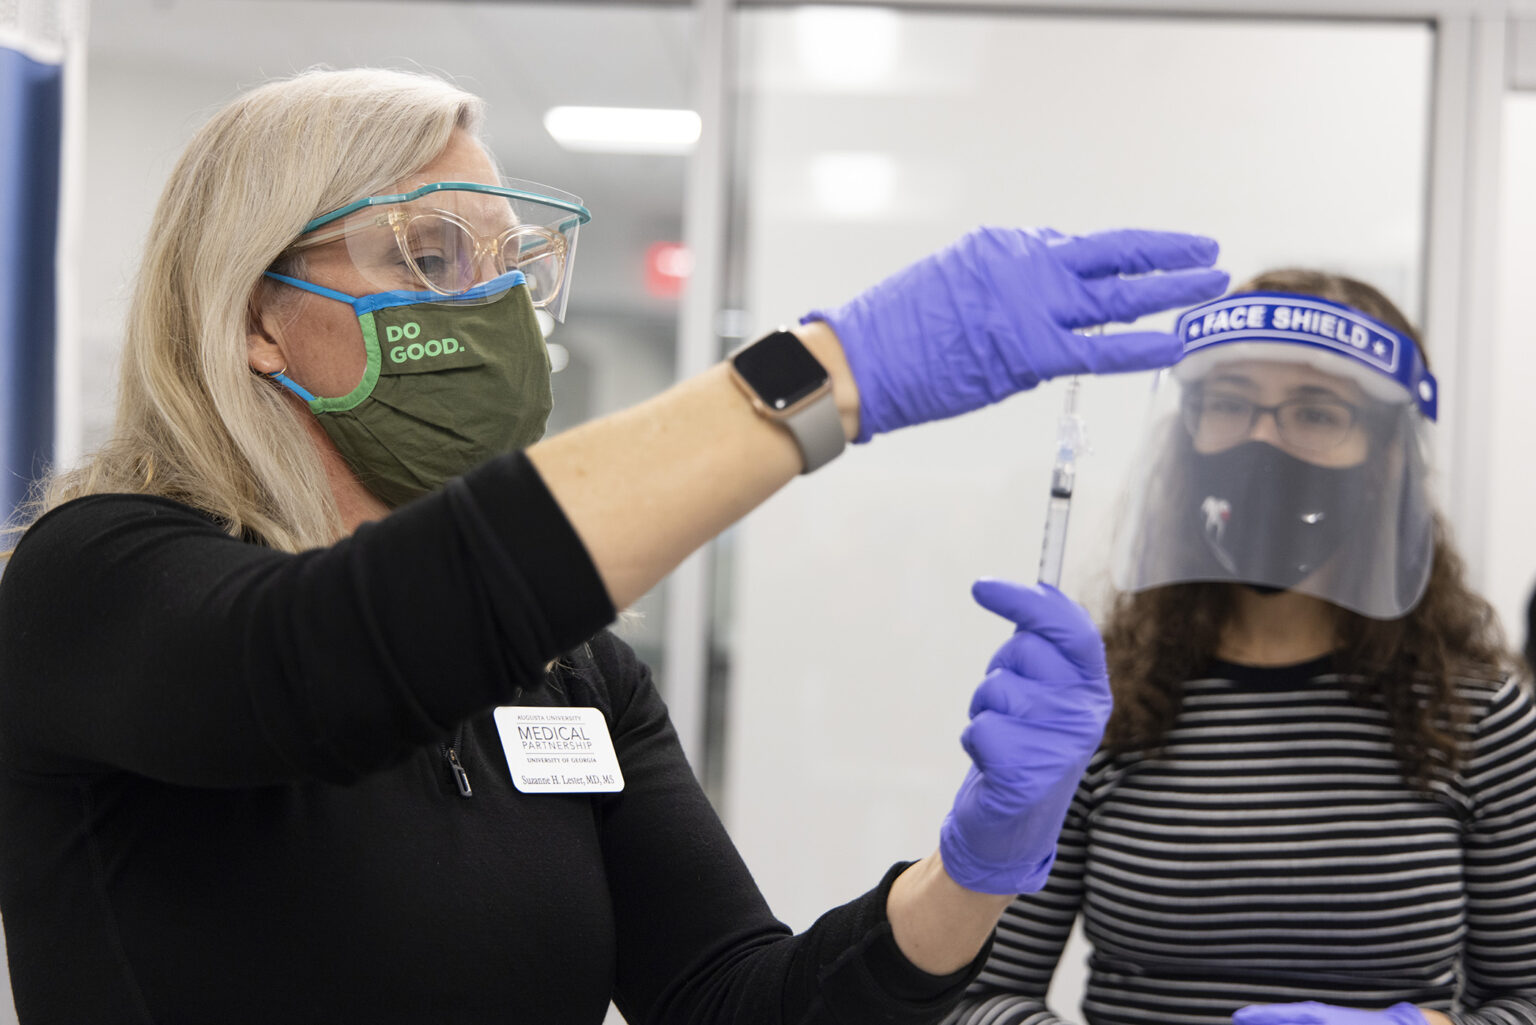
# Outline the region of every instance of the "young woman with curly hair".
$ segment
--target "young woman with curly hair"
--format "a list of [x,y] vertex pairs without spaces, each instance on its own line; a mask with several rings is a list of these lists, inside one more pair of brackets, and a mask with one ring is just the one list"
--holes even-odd
[[986,969],[951,1022],[994,1025],[1062,1021],[1044,1000],[1070,930],[1079,913],[1092,949],[1082,1015],[1089,1024],[1159,1021],[1251,1025],[1401,1025],[1536,1022],[1536,713],[1524,683],[1513,675],[1491,607],[1466,586],[1462,563],[1429,496],[1423,437],[1437,412],[1436,386],[1409,321],[1374,287],[1337,275],[1289,269],[1267,273],[1179,319],[1186,352],[1159,390],[1160,410],[1116,550],[1117,593],[1104,633],[1116,706],[1102,747],[1079,786],[1046,888],[1019,898],[1005,915]]

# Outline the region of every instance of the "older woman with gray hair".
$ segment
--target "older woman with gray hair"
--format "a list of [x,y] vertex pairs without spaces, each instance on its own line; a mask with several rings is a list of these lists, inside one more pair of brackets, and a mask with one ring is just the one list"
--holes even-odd
[[478,136],[480,100],[428,75],[359,70],[303,74],[242,95],[198,131],[170,178],[154,218],[127,326],[116,431],[95,457],[50,479],[22,519],[0,593],[0,893],[17,1007],[23,1022],[600,1022],[611,998],[631,1022],[935,1022],[961,996],[1011,895],[1044,882],[1066,802],[1109,712],[1101,642],[1086,614],[1053,590],[981,582],[976,599],[1018,624],[978,690],[963,741],[974,763],[928,857],[896,864],[875,887],[795,936],[772,916],[687,766],[645,666],[603,627],[691,552],[795,477],[878,433],[975,409],[1059,374],[1138,369],[1171,361],[1178,343],[1160,332],[1085,338],[1076,329],[1207,298],[1225,285],[1208,238],[1131,230],[1079,237],[1016,229],[982,228],[835,309],[814,312],[639,406],[544,439],[551,395],[544,331],[563,315],[577,233],[590,214],[573,196],[502,177]]

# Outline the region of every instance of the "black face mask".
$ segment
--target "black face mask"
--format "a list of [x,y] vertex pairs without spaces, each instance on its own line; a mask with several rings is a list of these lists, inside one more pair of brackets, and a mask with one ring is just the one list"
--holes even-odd
[[1190,453],[1190,491],[1186,516],[1217,566],[1214,576],[1267,589],[1289,589],[1326,563],[1357,528],[1367,505],[1365,465],[1336,468],[1323,467],[1298,459],[1267,443],[1253,441],[1213,454]]

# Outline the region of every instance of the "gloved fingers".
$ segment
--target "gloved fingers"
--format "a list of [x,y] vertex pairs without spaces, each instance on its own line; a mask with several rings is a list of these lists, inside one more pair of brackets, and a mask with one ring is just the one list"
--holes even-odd
[[1250,1005],[1238,1009],[1232,1016],[1233,1025],[1325,1025],[1326,1019],[1321,1012],[1326,1005],[1313,1001],[1295,1003]]
[[1048,638],[1029,631],[1016,631],[996,650],[987,666],[987,672],[999,669],[1009,670],[1025,678],[1034,686],[1047,685],[1057,687],[1085,677],[1085,673]]
[[1066,327],[1086,327],[1097,323],[1116,322],[1130,323],[1148,314],[1203,302],[1223,294],[1229,285],[1229,275],[1224,271],[1213,269],[1187,269],[1134,277],[1111,276],[1080,281],[1080,285],[1088,294],[1090,301],[1060,320]]
[[1105,664],[1103,644],[1097,628],[1086,611],[1055,588],[1047,584],[1024,586],[993,578],[984,578],[973,583],[972,597],[983,607],[1012,621],[1019,630],[1028,631],[1049,641],[1086,676],[1102,675]]
[[1178,270],[1213,266],[1220,248],[1214,239],[1200,235],[1140,229],[1118,229],[1080,236],[1052,246],[1051,250],[1056,259],[1078,276],[1085,278],[1099,278],[1120,274],[1143,274],[1160,270]]
[[972,694],[968,715],[973,719],[984,711],[992,711],[1017,719],[1042,730],[1059,729],[1063,723],[1079,723],[1087,718],[1107,720],[1114,703],[1107,677],[1043,681],[1022,675],[1005,667],[993,667]]
[[1070,343],[1081,355],[1080,364],[1086,373],[1107,374],[1152,370],[1170,366],[1180,358],[1183,352],[1183,341],[1176,335],[1159,332],[1122,332],[1093,336],[1074,336]]
[[973,719],[983,711],[993,711],[1013,717],[1027,717],[1035,705],[1035,688],[1026,685],[1030,683],[1006,668],[992,668],[974,692],[967,715]]
[[[1074,784],[1099,744],[1107,716],[1107,707],[1103,716],[1090,709],[1069,720],[1058,720],[1049,726],[990,710],[980,710],[961,732],[960,744],[977,768],[992,781],[1011,791],[1018,791],[1017,781],[1024,778],[1032,780],[1029,790],[1039,792],[1069,776]],[[1022,800],[1030,794],[1018,793]]]
[[1011,717],[1033,720],[1072,714],[1082,708],[1092,708],[1109,697],[1106,679],[1076,680],[1069,676],[1047,681],[1022,674],[1008,666],[993,665],[973,693],[968,715],[973,718],[983,710],[992,710]]

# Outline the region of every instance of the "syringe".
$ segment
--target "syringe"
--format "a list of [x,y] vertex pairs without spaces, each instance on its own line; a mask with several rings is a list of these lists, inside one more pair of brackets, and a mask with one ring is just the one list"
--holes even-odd
[[[1063,411],[1058,421],[1058,431],[1038,577],[1039,582],[1059,587],[1064,558],[1067,530],[1075,481],[1076,463],[1079,454],[1086,450],[1086,432],[1082,417],[1076,412],[1080,378],[1074,375],[1067,383]],[[1103,335],[1103,324],[1078,329],[1078,333],[1087,336]]]
[[1063,413],[1059,419],[1056,451],[1052,469],[1050,491],[1038,577],[1039,582],[1059,587],[1064,557],[1065,544],[1075,478],[1077,456],[1085,441],[1082,419],[1077,412],[1079,378],[1075,376],[1067,384]]

